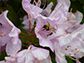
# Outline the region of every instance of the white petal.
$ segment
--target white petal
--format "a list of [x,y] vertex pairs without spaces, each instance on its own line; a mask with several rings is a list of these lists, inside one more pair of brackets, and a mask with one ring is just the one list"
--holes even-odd
[[49,55],[49,51],[44,49],[39,48],[35,48],[37,49],[32,50],[32,52],[35,58],[39,59],[40,60],[46,59]]
[[15,44],[12,42],[7,43],[6,48],[7,55],[9,55],[14,56],[21,48],[21,43],[20,39],[18,39],[18,43],[16,44]]
[[81,12],[77,11],[75,11],[77,12],[73,14],[76,16],[77,22],[78,23],[80,23],[81,22],[83,18],[83,14]]

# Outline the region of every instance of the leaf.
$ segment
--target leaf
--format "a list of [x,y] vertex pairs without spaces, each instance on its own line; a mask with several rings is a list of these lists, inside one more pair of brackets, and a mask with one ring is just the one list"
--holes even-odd
[[75,0],[70,0],[73,1],[77,1]]
[[80,3],[84,5],[84,0],[78,0]]
[[74,63],[72,59],[66,56],[65,55],[67,62],[68,63]]
[[57,0],[47,0],[47,5],[51,2],[53,2],[54,6],[52,8],[53,11],[57,3]]
[[4,60],[4,57],[7,56],[6,51],[2,51],[0,56],[0,60]]
[[21,6],[21,4],[22,0],[9,0],[9,4],[13,7],[15,11],[18,11],[20,6]]
[[52,63],[56,63],[55,58],[55,53],[51,51],[50,50],[50,54]]
[[4,11],[7,10],[9,11],[7,15],[10,21],[11,21],[17,26],[21,25],[20,24],[19,18],[17,14],[12,7],[8,4],[5,4],[7,5],[3,7],[1,6],[0,5],[0,9]]

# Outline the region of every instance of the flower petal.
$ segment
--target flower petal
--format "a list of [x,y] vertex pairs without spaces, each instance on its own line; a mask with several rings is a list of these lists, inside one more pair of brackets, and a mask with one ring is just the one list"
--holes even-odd
[[7,43],[6,50],[7,54],[13,56],[21,49],[21,43],[20,39],[18,39],[18,43],[16,44],[15,44],[12,42]]
[[46,59],[49,55],[49,51],[41,48],[37,48],[33,46],[32,47],[33,50],[31,52],[33,53],[34,57],[40,60]]
[[73,14],[76,16],[77,22],[78,23],[80,23],[81,22],[83,18],[83,14],[81,12],[77,11]]

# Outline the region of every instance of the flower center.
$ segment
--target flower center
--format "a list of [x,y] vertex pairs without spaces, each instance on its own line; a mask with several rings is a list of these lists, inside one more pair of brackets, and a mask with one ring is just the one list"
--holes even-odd
[[56,33],[55,31],[57,30],[49,24],[47,24],[42,27],[44,32],[44,30],[48,31],[47,36],[49,36],[53,34],[53,32]]

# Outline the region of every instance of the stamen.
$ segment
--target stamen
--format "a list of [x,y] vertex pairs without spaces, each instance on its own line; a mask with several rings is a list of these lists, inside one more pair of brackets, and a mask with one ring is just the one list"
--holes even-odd
[[83,39],[82,41],[84,41]]
[[32,45],[30,48],[31,51],[32,47]]
[[29,36],[22,32],[20,33],[24,35],[27,37],[29,37]]
[[73,52],[73,50],[70,51]]
[[29,19],[29,33],[31,33],[31,21]]
[[0,33],[0,37],[4,37],[1,35]]
[[44,38],[46,39],[45,35]]
[[33,5],[35,3],[36,6],[37,2],[34,0]]
[[67,48],[71,47],[71,45],[68,45]]
[[24,38],[28,40],[29,42],[29,39],[23,36],[19,36],[20,38]]
[[70,15],[71,16],[67,17],[67,21],[69,21],[72,14],[72,7],[70,10]]
[[77,50],[77,48],[74,49]]
[[79,61],[79,59],[75,59],[70,56],[66,54],[64,54],[73,60],[75,61]]
[[76,55],[76,53],[73,54]]
[[71,55],[71,53],[68,54]]
[[67,21],[71,20],[69,19],[71,18],[67,17]]
[[70,18],[72,14],[72,9],[71,7],[70,14]]
[[1,35],[3,32],[0,32]]
[[58,24],[55,25],[58,26]]
[[77,51],[80,52],[80,50]]
[[7,34],[4,34],[5,37]]
[[70,12],[72,15],[72,9],[71,7]]
[[64,49],[67,50],[67,48]]

